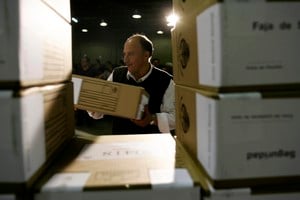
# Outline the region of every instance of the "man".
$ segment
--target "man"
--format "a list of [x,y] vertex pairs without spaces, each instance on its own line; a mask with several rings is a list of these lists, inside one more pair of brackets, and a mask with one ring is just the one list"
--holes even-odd
[[[117,117],[113,117],[113,125],[112,130],[113,134],[129,134],[150,133],[169,132],[175,128],[175,106],[174,83],[170,74],[153,66],[150,62],[153,52],[153,44],[145,35],[139,34],[134,34],[125,41],[123,52],[123,58],[126,66],[121,66],[114,69],[108,80],[143,87],[149,94],[149,103],[145,108],[143,117],[141,120],[133,119],[128,119]],[[103,117],[102,113],[93,112],[89,112],[89,115],[95,119],[98,119]]]

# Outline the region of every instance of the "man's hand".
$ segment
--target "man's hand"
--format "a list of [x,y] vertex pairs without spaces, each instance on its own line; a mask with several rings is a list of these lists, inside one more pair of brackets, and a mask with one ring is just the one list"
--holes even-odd
[[150,124],[153,120],[152,114],[149,112],[148,105],[145,105],[144,110],[144,114],[142,119],[140,120],[135,119],[131,119],[131,121],[135,123],[137,125],[143,127],[145,127]]

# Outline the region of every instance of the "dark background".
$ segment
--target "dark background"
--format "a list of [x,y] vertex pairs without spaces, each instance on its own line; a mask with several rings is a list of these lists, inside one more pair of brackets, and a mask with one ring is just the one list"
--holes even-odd
[[[161,63],[172,62],[171,37],[170,31],[171,27],[167,27],[166,16],[172,12],[172,0],[155,0],[147,1],[125,0],[71,0],[71,16],[76,18],[80,21],[77,23],[72,22],[73,60],[73,64],[78,63],[80,59],[84,54],[90,57],[93,64],[97,59],[104,63],[110,61],[117,65],[122,57],[123,44],[127,37],[135,33],[141,33],[145,34],[153,41],[155,50],[153,57],[158,57],[161,61]],[[142,19],[135,19],[131,18],[132,13],[137,9],[142,15]],[[108,23],[107,27],[98,26],[102,19]],[[165,34],[159,36],[156,32],[161,29]],[[82,28],[88,29],[87,33],[80,32]]]

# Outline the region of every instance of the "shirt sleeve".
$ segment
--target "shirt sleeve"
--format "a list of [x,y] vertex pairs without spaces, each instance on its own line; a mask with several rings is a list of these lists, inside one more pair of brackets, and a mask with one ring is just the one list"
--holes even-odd
[[[163,132],[168,132],[175,129],[175,85],[173,80],[171,78],[171,80],[167,89],[163,97],[163,102],[161,106],[161,113],[157,113],[158,126],[160,131]],[[165,126],[167,126],[168,124],[168,127]]]

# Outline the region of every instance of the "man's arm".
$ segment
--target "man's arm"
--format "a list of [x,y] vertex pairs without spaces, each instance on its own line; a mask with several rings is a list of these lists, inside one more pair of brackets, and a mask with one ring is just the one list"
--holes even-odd
[[137,125],[143,127],[144,127],[150,124],[155,125],[157,125],[161,133],[169,133],[170,131],[175,129],[175,85],[173,80],[171,80],[167,89],[163,97],[163,102],[161,106],[161,112],[159,113],[151,114],[149,111],[147,106],[145,107],[144,114],[144,118],[140,120],[134,119],[130,120],[133,122]]
[[[160,131],[163,132],[168,132],[175,129],[175,85],[174,81],[171,79],[170,83],[163,97],[163,102],[161,106],[161,113],[158,113],[156,114],[158,126]],[[165,126],[169,125],[166,128]],[[166,129],[167,128],[169,129],[169,131]]]

